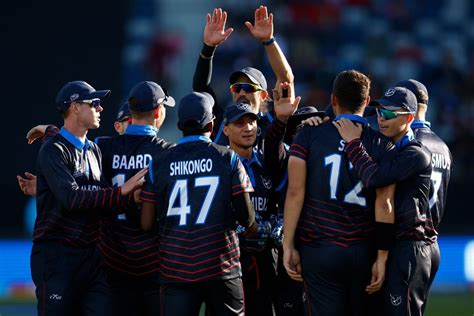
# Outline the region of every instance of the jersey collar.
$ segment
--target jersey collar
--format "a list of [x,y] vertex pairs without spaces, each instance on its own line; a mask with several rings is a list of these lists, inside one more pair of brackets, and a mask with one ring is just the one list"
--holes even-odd
[[251,166],[253,163],[257,163],[261,168],[262,166],[262,164],[259,159],[257,154],[256,153],[256,149],[254,148],[252,152],[252,155],[250,159],[244,158],[245,157],[240,157],[241,162],[245,165],[247,166]]
[[67,130],[66,128],[62,127],[60,130],[59,134],[63,137],[75,147],[79,150],[87,150],[91,147],[90,142],[86,137],[85,142],[83,142],[77,137]]
[[364,118],[358,115],[350,114],[342,114],[337,116],[334,119],[334,121],[337,121],[343,118],[349,119],[350,120],[354,122],[360,123],[367,127],[368,123],[367,119]]
[[412,142],[414,138],[414,134],[412,130],[413,129],[409,129],[407,133],[399,140],[395,143],[396,146],[399,150],[404,148],[405,147],[411,142]]
[[133,125],[128,125],[126,129],[124,134],[129,135],[150,136],[156,136],[159,130],[153,126],[149,125],[135,125],[131,124]]
[[411,125],[412,130],[413,129],[426,128],[431,128],[431,123],[429,121],[421,120],[414,120]]
[[186,136],[181,138],[178,142],[178,144],[201,141],[208,142],[212,142],[212,141],[209,137],[201,135],[192,135],[190,136]]

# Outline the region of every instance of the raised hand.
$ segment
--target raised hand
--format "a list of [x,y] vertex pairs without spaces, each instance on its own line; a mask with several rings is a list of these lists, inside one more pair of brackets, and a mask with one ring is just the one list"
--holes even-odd
[[260,7],[255,10],[255,18],[254,25],[248,21],[245,22],[246,27],[248,28],[251,33],[257,40],[262,41],[267,41],[273,38],[273,14],[271,13],[269,14],[266,6],[261,5]]
[[283,122],[286,122],[290,116],[292,116],[297,109],[299,104],[301,100],[301,97],[295,97],[293,86],[287,82],[283,82],[276,88],[278,89],[273,89],[274,110],[278,119]]
[[227,18],[227,12],[222,10],[221,8],[214,8],[212,15],[212,18],[210,14],[207,14],[207,18],[206,25],[204,31],[204,43],[209,46],[215,46],[219,45],[225,41],[230,35],[233,31],[233,28],[225,29],[225,26]]

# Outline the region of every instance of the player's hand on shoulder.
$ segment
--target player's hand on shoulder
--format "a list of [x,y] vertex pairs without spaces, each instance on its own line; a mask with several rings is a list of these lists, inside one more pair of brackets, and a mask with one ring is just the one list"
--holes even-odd
[[209,14],[207,14],[206,21],[206,25],[204,31],[204,43],[209,46],[215,46],[219,45],[225,41],[230,35],[233,31],[233,28],[225,29],[226,25],[227,17],[227,12],[222,10],[221,8],[215,8],[213,11],[212,16]]
[[43,137],[45,134],[46,130],[49,125],[37,125],[28,131],[26,137],[28,144],[31,144],[36,140]]
[[326,117],[323,119],[317,116],[312,116],[314,117],[310,117],[302,121],[301,124],[303,126],[318,126],[329,120],[329,117]]
[[36,177],[35,175],[28,172],[24,172],[24,177],[20,175],[17,175],[17,180],[20,188],[23,192],[25,195],[34,196],[36,195]]
[[347,142],[360,138],[362,133],[362,125],[357,123],[355,123],[345,118],[335,121],[334,120],[333,124],[338,130],[342,138]]
[[273,38],[273,14],[268,12],[267,6],[262,5],[255,10],[254,24],[248,21],[244,22],[246,26],[254,37],[258,40],[263,42],[269,40]]
[[144,177],[148,171],[148,168],[144,168],[138,172],[121,186],[121,194],[123,195],[127,195],[142,187],[145,181]]
[[274,110],[278,120],[282,122],[286,122],[296,111],[301,100],[301,96],[295,97],[294,89],[293,85],[287,82],[284,82],[277,85],[276,89],[273,89]]

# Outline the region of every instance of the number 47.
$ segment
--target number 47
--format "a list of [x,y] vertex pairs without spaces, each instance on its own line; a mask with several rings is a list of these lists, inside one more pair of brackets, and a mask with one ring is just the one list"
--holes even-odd
[[[187,225],[187,215],[191,213],[191,207],[188,203],[188,179],[184,180],[177,180],[172,190],[168,204],[167,216],[180,216],[179,226]],[[203,202],[197,219],[195,224],[201,224],[205,223],[208,213],[219,183],[219,177],[201,177],[195,179],[194,187],[199,187],[208,186],[209,188]],[[176,201],[178,198],[179,193],[179,206],[174,206]]]

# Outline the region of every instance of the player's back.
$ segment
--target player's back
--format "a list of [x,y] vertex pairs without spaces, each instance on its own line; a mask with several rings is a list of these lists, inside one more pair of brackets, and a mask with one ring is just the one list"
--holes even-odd
[[[367,190],[363,185],[344,152],[345,142],[331,122],[328,122],[316,127],[304,127],[297,135],[290,151],[291,155],[306,160],[307,166],[306,191],[302,215],[299,225],[299,232],[302,243],[311,245],[319,242],[335,244],[346,247],[353,242],[370,238],[373,230],[374,213],[373,208],[375,195],[373,190]],[[388,140],[368,127],[366,121],[359,117],[355,120],[364,124],[364,128],[361,139],[365,146],[373,153],[376,160],[382,159],[393,146]],[[354,120],[354,115],[349,117]]]
[[[115,270],[134,276],[142,276],[158,271],[158,239],[155,233],[142,231],[140,225],[140,213],[137,209],[122,213],[107,216],[102,219],[101,234],[99,245],[107,266]],[[103,154],[103,168],[105,178],[110,181],[112,185],[121,185],[140,170],[147,167],[154,157],[158,156],[167,148],[173,145],[164,141],[156,136],[156,131],[152,131],[149,126],[130,126],[128,130],[135,130],[135,134],[128,134],[127,132],[123,135],[96,140]]]
[[179,143],[153,162],[152,169],[156,196],[159,223],[161,278],[163,283],[186,282],[193,282],[216,279],[229,279],[240,276],[239,251],[238,239],[234,230],[236,219],[231,204],[232,195],[244,192],[241,183],[249,181],[236,154],[225,147],[214,144],[207,137],[189,136],[182,139]]
[[438,228],[443,216],[446,202],[447,191],[452,168],[452,156],[448,147],[441,138],[440,138],[428,127],[420,127],[412,125],[415,136],[415,138],[425,146],[431,153],[431,162],[432,168],[429,206],[430,210],[426,224],[426,234],[432,238],[436,238],[438,234]]

